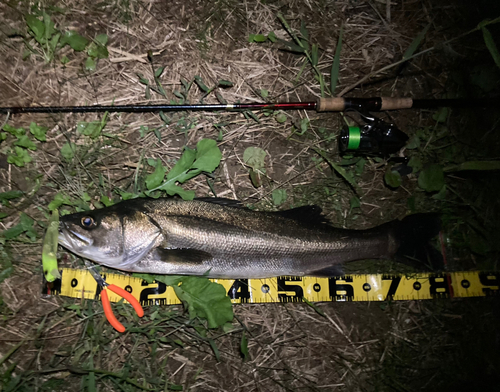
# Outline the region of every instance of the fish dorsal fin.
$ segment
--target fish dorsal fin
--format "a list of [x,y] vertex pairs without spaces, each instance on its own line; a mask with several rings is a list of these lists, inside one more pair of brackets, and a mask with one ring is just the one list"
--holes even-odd
[[319,224],[328,224],[329,220],[322,214],[322,209],[318,206],[312,205],[294,208],[289,210],[274,212],[274,214],[306,224],[318,225]]
[[158,259],[164,262],[171,263],[175,263],[192,264],[203,264],[203,262],[212,259],[212,254],[200,250],[185,248],[173,249],[161,248],[159,247],[154,250]]
[[197,198],[194,200],[225,206],[237,208],[246,208],[240,201],[231,199],[223,198],[203,197],[205,198]]

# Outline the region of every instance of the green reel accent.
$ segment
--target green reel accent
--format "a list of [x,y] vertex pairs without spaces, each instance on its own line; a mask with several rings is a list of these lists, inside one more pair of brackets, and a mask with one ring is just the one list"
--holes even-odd
[[348,130],[348,134],[349,136],[347,149],[350,150],[357,150],[359,147],[361,139],[361,132],[359,127],[353,126],[349,126]]

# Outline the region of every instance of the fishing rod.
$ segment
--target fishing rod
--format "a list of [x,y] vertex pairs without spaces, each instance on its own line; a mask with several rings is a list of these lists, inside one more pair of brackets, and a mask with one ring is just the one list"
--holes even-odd
[[319,112],[341,112],[350,109],[357,110],[363,113],[416,108],[421,109],[432,109],[442,107],[463,108],[500,107],[500,98],[480,99],[423,99],[379,97],[369,98],[350,98],[334,97],[332,98],[321,98],[314,102],[268,103],[207,104],[153,105],[101,105],[79,106],[28,106],[0,107],[0,113],[20,114],[25,113],[86,113],[109,112],[140,113],[186,111],[219,111],[228,110],[232,111],[247,110],[315,110]]

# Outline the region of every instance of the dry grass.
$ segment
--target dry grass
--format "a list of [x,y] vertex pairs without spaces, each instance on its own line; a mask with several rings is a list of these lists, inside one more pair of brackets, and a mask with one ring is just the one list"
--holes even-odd
[[[221,361],[217,361],[208,343],[196,331],[179,308],[149,310],[134,332],[118,337],[104,321],[99,303],[41,296],[40,240],[36,245],[28,241],[10,244],[15,273],[2,283],[0,358],[19,342],[24,344],[1,366],[0,375],[13,363],[18,363],[13,373],[25,377],[16,390],[77,390],[86,387],[90,376],[76,369],[96,369],[126,375],[118,377],[95,373],[100,390],[139,390],[140,386],[168,391],[170,381],[192,391],[232,391],[429,390],[474,373],[463,371],[464,363],[449,358],[460,354],[467,337],[458,324],[491,334],[486,321],[494,300],[473,303],[405,303],[381,305],[356,303],[320,304],[326,318],[302,304],[236,305],[235,330],[227,334],[210,332],[220,351]],[[24,18],[32,2],[2,2],[0,11],[3,22],[0,46],[0,89],[2,106],[158,103],[166,101],[157,93],[146,99],[144,86],[138,82],[138,73],[153,81],[147,50],[154,52],[154,67],[167,66],[160,80],[171,100],[182,79],[190,81],[198,74],[209,87],[221,79],[230,80],[234,87],[217,91],[228,102],[262,102],[261,89],[269,90],[268,101],[305,101],[319,98],[319,86],[309,65],[301,72],[305,57],[278,50],[279,44],[247,42],[248,34],[274,31],[279,38],[289,39],[276,16],[280,11],[296,30],[304,20],[312,40],[320,45],[319,67],[328,82],[340,26],[345,29],[338,92],[366,97],[380,95],[422,97],[442,97],[449,77],[448,62],[441,53],[421,56],[396,74],[394,70],[378,74],[360,87],[352,88],[361,78],[399,60],[410,43],[428,23],[432,24],[422,50],[457,35],[465,30],[458,22],[461,9],[431,1],[288,1],[281,5],[256,1],[176,2],[117,0],[99,3],[70,1],[43,3],[61,30],[74,29],[90,38],[101,32],[109,35],[109,59],[100,60],[95,73],[83,71],[84,54],[63,48],[51,65],[34,56],[22,61],[23,40],[11,32],[26,30]],[[329,218],[339,226],[369,227],[407,214],[407,198],[414,193],[417,178],[409,178],[397,192],[384,187],[383,178],[387,163],[368,160],[362,174],[355,177],[362,191],[360,209],[351,210],[348,204],[353,192],[312,150],[319,147],[333,157],[338,156],[334,136],[344,122],[340,115],[288,111],[286,123],[279,123],[272,114],[257,113],[258,122],[239,113],[201,113],[169,113],[169,126],[154,114],[111,114],[104,131],[111,136],[92,141],[76,133],[77,122],[99,119],[98,115],[18,115],[8,119],[11,125],[28,127],[32,120],[48,127],[47,142],[39,143],[31,164],[21,170],[6,163],[5,151],[0,150],[0,191],[23,190],[28,195],[8,209],[9,217],[0,222],[2,231],[18,223],[20,210],[43,222],[47,205],[57,192],[64,192],[77,201],[87,192],[93,205],[101,195],[115,196],[114,190],[132,191],[136,177],[143,178],[149,169],[146,158],[159,158],[170,168],[181,155],[183,146],[193,147],[201,138],[222,138],[219,144],[224,158],[212,181],[217,196],[238,199],[261,208],[274,209],[271,196],[273,189],[286,188],[289,198],[282,208],[310,203],[321,204]],[[244,149],[255,145],[266,150],[266,177],[261,188],[253,188],[243,158]],[[420,111],[384,115],[409,132],[432,122],[430,112]],[[212,195],[205,177],[200,176],[186,185],[200,196]],[[59,151],[67,141],[75,143],[81,151],[71,163],[64,160]],[[250,361],[242,361],[239,347],[243,328],[249,338]],[[292,125],[307,117],[310,121],[310,130],[302,136],[292,132]],[[483,364],[498,370],[498,356],[486,351]],[[141,138],[140,127],[160,128],[161,141],[151,132]],[[198,102],[203,93],[194,85],[189,94],[189,102]],[[62,263],[77,266],[79,262],[61,251]],[[64,66],[57,60],[66,53],[71,61]],[[218,103],[212,93],[203,102]],[[126,383],[123,378],[137,380],[139,386]],[[53,11],[52,4],[62,8],[64,12]],[[132,319],[125,307],[122,316]],[[455,375],[453,365],[464,373]],[[489,320],[499,319],[495,312]]]

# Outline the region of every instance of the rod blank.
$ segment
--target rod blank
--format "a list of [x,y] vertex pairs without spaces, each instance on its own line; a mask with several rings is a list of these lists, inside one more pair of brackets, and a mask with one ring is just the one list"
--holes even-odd
[[423,99],[379,97],[369,98],[347,98],[336,97],[332,98],[321,98],[315,102],[267,103],[231,104],[198,104],[176,105],[112,105],[102,106],[98,105],[84,106],[36,106],[0,107],[0,113],[20,114],[25,113],[72,113],[111,112],[138,113],[192,111],[230,111],[253,110],[315,110],[319,112],[340,112],[350,109],[354,109],[366,112],[417,108],[421,109],[426,108],[430,109],[442,107],[463,108],[493,107],[500,108],[500,98],[470,99]]

